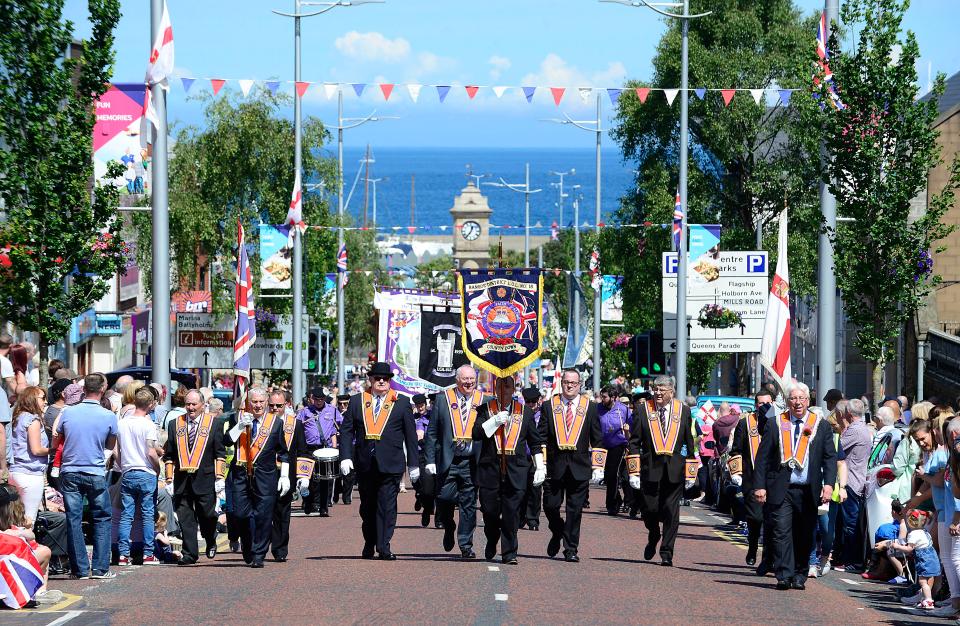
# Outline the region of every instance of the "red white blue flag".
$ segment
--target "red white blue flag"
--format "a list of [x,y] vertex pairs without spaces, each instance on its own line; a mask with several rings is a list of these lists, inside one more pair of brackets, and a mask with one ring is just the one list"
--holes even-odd
[[347,285],[349,276],[348,270],[347,253],[346,243],[343,243],[340,248],[337,257],[337,270],[343,277],[342,283],[344,287]]
[[13,609],[20,609],[27,605],[43,585],[43,576],[41,566],[29,545],[25,539],[0,532],[0,597],[6,606]]
[[684,213],[679,193],[676,196],[675,207],[673,217],[673,223],[672,230],[674,251],[680,250],[682,228]]
[[250,378],[250,361],[249,352],[256,339],[255,307],[254,303],[252,274],[244,239],[244,230],[242,225],[238,220],[238,246],[237,259],[234,358],[234,373],[235,377],[234,394],[235,400],[239,399],[242,405],[246,389],[246,383]]
[[153,43],[145,75],[146,93],[141,120],[140,137],[141,146],[144,148],[153,143],[149,131],[151,127],[159,129],[159,122],[151,92],[151,86],[160,84],[166,90],[168,81],[174,70],[174,36],[166,2],[164,0],[162,10],[160,25]]
[[[829,96],[828,101],[836,110],[841,110],[846,108],[842,102],[837,92],[829,62],[830,56],[828,46],[829,35],[826,14],[825,10],[821,15],[818,26],[816,47],[817,51],[819,72],[823,74],[823,81],[827,89]],[[815,86],[820,86],[820,77],[815,74],[813,78],[813,82]]]
[[306,225],[303,219],[303,211],[301,177],[299,170],[295,176],[295,181],[287,216],[285,223],[292,227],[290,231],[290,239],[293,239],[294,226],[302,235],[306,229]]

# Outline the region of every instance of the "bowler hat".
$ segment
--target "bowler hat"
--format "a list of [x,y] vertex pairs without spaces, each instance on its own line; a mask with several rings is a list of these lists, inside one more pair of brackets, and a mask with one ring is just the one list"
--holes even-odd
[[342,402],[349,401],[351,397],[350,394],[341,394],[337,395],[337,402]]
[[393,378],[393,373],[388,363],[377,361],[368,369],[368,377],[385,376],[389,378]]
[[412,399],[414,404],[426,404],[427,400],[426,396],[423,394],[415,394]]
[[541,397],[540,391],[535,387],[528,387],[523,389],[522,394],[525,402],[533,402],[537,400]]
[[826,393],[823,399],[824,402],[838,402],[843,399],[843,393],[838,389],[829,389]]

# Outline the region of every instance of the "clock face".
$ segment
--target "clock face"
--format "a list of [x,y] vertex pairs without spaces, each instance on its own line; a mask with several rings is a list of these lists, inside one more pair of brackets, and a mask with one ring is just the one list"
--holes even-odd
[[464,223],[461,228],[461,234],[463,238],[469,241],[474,241],[481,235],[481,227],[479,223],[471,220]]

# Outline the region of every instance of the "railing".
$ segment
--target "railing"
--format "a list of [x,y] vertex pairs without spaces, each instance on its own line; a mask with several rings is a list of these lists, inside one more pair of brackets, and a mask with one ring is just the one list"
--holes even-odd
[[948,321],[944,322],[939,322],[943,332],[947,334],[956,336],[960,336],[960,321]]

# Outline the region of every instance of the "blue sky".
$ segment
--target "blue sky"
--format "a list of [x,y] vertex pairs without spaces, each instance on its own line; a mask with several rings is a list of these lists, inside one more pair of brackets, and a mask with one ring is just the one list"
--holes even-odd
[[[577,129],[541,121],[564,112],[580,120],[594,115],[591,106],[581,102],[576,87],[617,87],[627,78],[649,78],[651,60],[665,24],[651,11],[585,0],[390,0],[386,3],[335,9],[328,14],[303,20],[302,80],[312,82],[372,83],[359,100],[348,86],[344,99],[346,116],[364,116],[376,109],[380,115],[400,116],[347,132],[348,145],[403,146],[561,147],[592,146],[592,136]],[[293,11],[293,0],[168,0],[175,35],[177,73],[199,79],[191,90],[210,90],[208,77],[229,79],[226,89],[238,89],[236,79],[293,79],[293,20],[272,14],[270,8]],[[928,64],[949,76],[960,70],[960,51],[953,30],[960,21],[960,2],[953,0],[914,0],[905,24],[917,34],[921,48],[920,79],[925,86]],[[142,81],[149,45],[149,0],[122,0],[123,16],[118,28],[115,82]],[[507,91],[500,100],[487,88],[470,101],[462,88],[455,87],[442,105],[433,87],[425,86],[416,105],[412,103],[405,87],[398,85],[389,102],[384,104],[378,82],[467,85],[535,85],[568,87],[559,112],[545,88],[528,104],[518,90]],[[176,83],[170,93],[170,121],[193,123],[201,121],[201,104],[184,98],[183,89]],[[336,100],[326,100],[322,89],[314,85],[304,99],[304,113],[336,124]],[[66,15],[76,22],[79,36],[89,35],[85,0],[66,0]],[[821,0],[796,0],[806,13],[822,8]],[[603,112],[608,127],[612,108],[604,95]]]

